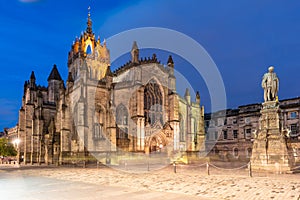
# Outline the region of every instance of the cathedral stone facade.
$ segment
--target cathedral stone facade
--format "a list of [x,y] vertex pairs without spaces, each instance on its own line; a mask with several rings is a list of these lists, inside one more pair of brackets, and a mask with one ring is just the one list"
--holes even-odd
[[100,39],[96,39],[92,29],[92,22],[89,13],[86,31],[74,41],[68,56],[68,77],[66,82],[63,81],[55,64],[48,78],[48,87],[37,86],[34,71],[31,75],[29,81],[25,81],[24,92],[17,128],[20,141],[19,148],[19,155],[25,163],[52,163],[61,164],[75,157],[85,159],[92,156],[102,159],[101,155],[109,156],[114,160],[109,162],[119,163],[117,155],[128,153],[140,153],[145,155],[158,154],[163,154],[170,158],[179,155],[187,154],[195,157],[200,151],[205,149],[204,144],[204,108],[200,106],[200,96],[197,91],[195,102],[192,102],[189,90],[187,90],[183,98],[176,93],[176,78],[174,74],[174,62],[170,55],[165,66],[159,63],[155,54],[150,58],[140,58],[138,45],[134,41],[131,52],[131,60],[113,72],[110,68],[110,54],[105,42],[101,44]]

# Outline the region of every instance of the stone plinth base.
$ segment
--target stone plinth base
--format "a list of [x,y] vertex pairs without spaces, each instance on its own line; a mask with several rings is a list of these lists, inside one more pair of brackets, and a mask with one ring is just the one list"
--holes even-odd
[[291,165],[287,162],[283,162],[285,161],[279,158],[278,159],[274,159],[270,158],[269,160],[263,159],[260,160],[260,162],[256,162],[252,161],[251,164],[251,169],[254,171],[260,171],[271,172],[280,174],[283,173],[287,173],[293,171],[293,169]]
[[280,111],[279,107],[278,102],[274,101],[263,103],[263,107],[261,111],[261,117],[259,121],[259,129],[255,135],[255,139],[253,143],[253,147],[251,159],[251,164],[252,170],[257,171],[266,171],[280,173],[286,173],[292,171],[294,164],[294,160],[292,152],[289,148],[287,144],[285,131],[282,130],[282,126],[280,122]]

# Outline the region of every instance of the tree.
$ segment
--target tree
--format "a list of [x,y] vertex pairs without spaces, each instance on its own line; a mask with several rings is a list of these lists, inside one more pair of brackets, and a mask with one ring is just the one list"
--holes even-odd
[[0,138],[0,155],[3,156],[15,156],[17,155],[17,151],[16,150],[12,144],[8,142],[8,139],[4,138]]

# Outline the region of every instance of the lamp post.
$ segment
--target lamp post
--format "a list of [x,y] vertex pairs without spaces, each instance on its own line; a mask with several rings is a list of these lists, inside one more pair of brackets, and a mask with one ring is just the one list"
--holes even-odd
[[18,138],[13,141],[15,142],[13,142],[17,150],[17,164],[20,164],[20,154],[19,147],[20,139]]
[[163,145],[161,143],[159,146],[160,154],[162,151]]

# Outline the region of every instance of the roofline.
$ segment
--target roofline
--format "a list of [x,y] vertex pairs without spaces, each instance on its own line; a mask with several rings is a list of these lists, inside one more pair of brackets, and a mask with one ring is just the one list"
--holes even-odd
[[[251,103],[253,104],[248,104],[239,106],[236,108],[231,108],[220,110],[217,111],[212,113],[213,112],[205,113],[205,115],[209,115],[214,114],[220,112],[222,112],[227,111],[225,112],[232,110],[238,110],[240,108],[251,106],[260,106],[263,104],[261,103]],[[294,100],[299,100],[300,102],[300,97],[298,96],[296,97],[284,99],[279,100],[279,103],[281,103],[285,101]]]

